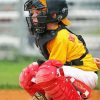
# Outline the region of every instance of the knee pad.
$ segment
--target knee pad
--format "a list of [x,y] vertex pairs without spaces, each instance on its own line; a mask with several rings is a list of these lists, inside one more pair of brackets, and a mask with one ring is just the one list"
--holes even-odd
[[32,77],[36,77],[35,76],[38,70],[39,67],[36,63],[36,65],[30,64],[31,65],[27,65],[29,66],[24,69],[23,70],[20,75],[19,80],[20,84],[22,87],[26,85],[30,80],[31,82]]
[[52,98],[54,100],[80,100],[80,96],[70,82],[66,80],[67,79],[63,76],[58,76],[57,73],[57,68],[54,66],[46,64],[42,64],[39,68],[39,70],[36,75],[36,83],[39,84],[40,87],[44,90],[46,94]]
[[59,61],[55,60],[48,60],[46,61],[40,66],[37,74],[36,75],[36,82],[39,83],[49,81],[57,77],[57,67],[60,67],[64,65]]
[[53,66],[44,64],[40,66],[38,71],[36,75],[36,83],[46,82],[56,78],[57,76],[57,68]]
[[66,78],[63,76],[61,76],[59,77],[47,82],[40,83],[38,84],[42,87],[46,94],[54,100],[82,100],[80,96],[77,92],[76,90],[69,81],[66,81]]
[[32,95],[39,90],[41,90],[40,86],[36,85],[35,83],[31,81],[34,76],[34,79],[39,67],[38,64],[30,64],[29,66],[24,69],[23,70],[20,75],[19,80],[20,86],[24,89],[31,95]]

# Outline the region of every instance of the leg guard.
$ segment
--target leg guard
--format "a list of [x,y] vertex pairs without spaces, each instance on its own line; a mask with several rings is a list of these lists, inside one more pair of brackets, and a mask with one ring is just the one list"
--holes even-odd
[[56,67],[55,67],[51,65],[50,66],[45,64],[43,65],[41,65],[37,74],[36,75],[36,83],[40,85],[48,96],[49,96],[54,100],[81,100],[80,96],[70,82],[68,82],[64,76],[57,76],[57,71]]
[[77,91],[79,91],[80,94],[83,99],[85,99],[89,98],[89,97],[91,93],[92,89],[89,87],[84,83],[79,80],[76,79],[71,77],[67,77],[68,81],[70,81]]
[[35,83],[31,81],[33,77],[35,77],[36,74],[38,70],[39,66],[37,64],[33,65],[35,64],[31,64],[23,70],[20,75],[19,80],[20,86],[23,88],[31,95],[35,94],[37,91],[41,90],[42,91],[40,87],[41,86],[36,85]]

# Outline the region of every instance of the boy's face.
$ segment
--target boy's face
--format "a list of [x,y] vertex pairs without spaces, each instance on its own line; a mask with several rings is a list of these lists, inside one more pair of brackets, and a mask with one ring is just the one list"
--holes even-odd
[[46,31],[47,21],[47,10],[46,6],[44,6],[46,2],[43,1],[45,0],[41,1],[43,0],[40,1],[42,2],[38,2],[41,0],[28,0],[30,2],[26,2],[24,6],[24,10],[27,12],[25,12],[26,16],[26,19],[30,33],[34,35],[36,33],[44,33]]
[[32,16],[32,21],[35,26],[38,22],[38,17],[37,19],[38,15],[42,12],[38,11],[40,10],[34,9],[30,12]]

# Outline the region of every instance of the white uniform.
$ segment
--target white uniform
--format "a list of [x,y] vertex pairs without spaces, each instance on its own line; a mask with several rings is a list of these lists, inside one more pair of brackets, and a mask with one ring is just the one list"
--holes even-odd
[[95,72],[91,71],[85,71],[74,67],[68,66],[63,66],[63,70],[66,77],[67,76],[73,77],[83,82],[87,85],[92,88],[92,89],[96,87],[98,80],[98,76]]

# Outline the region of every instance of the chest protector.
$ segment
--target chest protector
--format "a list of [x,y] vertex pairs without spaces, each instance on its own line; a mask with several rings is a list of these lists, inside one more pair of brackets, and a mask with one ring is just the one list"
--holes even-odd
[[35,39],[36,44],[38,48],[40,48],[42,54],[47,60],[49,58],[49,54],[46,47],[46,44],[56,36],[59,30],[64,29],[66,29],[71,33],[77,36],[78,39],[83,43],[84,47],[86,50],[86,51],[80,58],[72,60],[72,61],[64,63],[66,64],[64,65],[69,65],[69,66],[73,65],[80,66],[78,65],[83,65],[83,61],[80,60],[85,57],[88,52],[88,49],[86,48],[86,44],[84,40],[81,35],[77,35],[72,32],[64,26],[62,26],[64,25],[60,26],[57,30],[49,31],[42,35],[37,35]]

